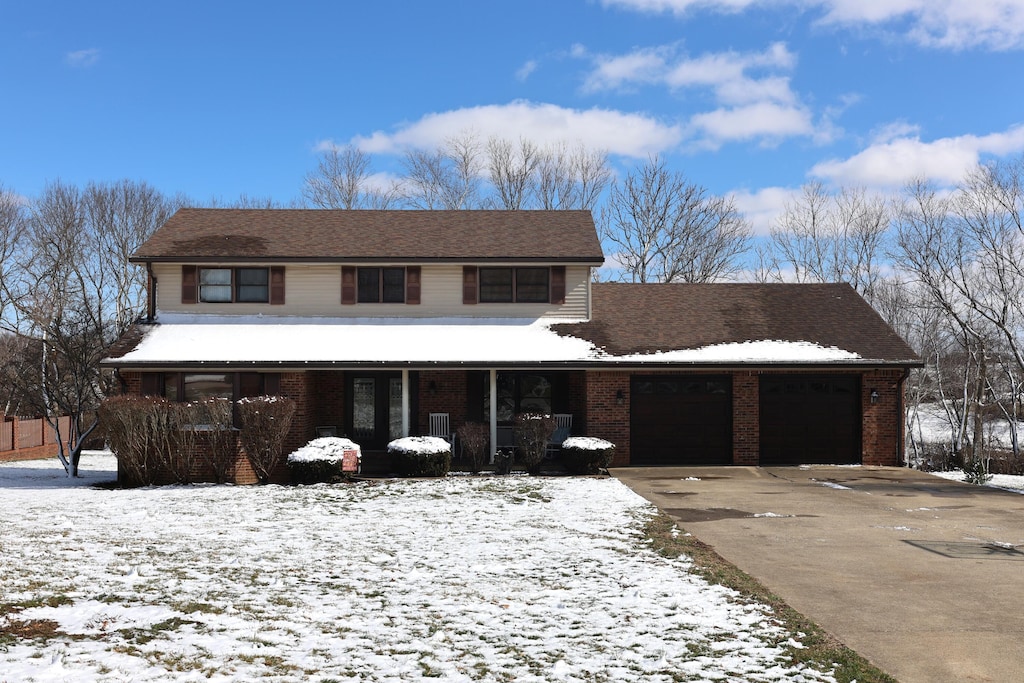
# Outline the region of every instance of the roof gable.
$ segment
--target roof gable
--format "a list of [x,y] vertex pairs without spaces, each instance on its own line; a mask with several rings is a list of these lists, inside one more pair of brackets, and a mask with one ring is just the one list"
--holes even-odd
[[270,260],[392,262],[432,261],[503,261],[576,262],[600,264],[604,258],[590,211],[440,211],[210,209],[181,208],[134,253],[132,262],[159,261]]

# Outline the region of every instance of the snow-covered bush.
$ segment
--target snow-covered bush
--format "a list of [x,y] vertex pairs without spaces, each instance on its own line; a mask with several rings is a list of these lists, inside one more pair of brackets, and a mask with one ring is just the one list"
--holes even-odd
[[422,436],[414,436],[397,439],[389,443],[387,449],[392,458],[395,467],[400,474],[411,477],[429,477],[444,476],[449,472],[451,464],[451,448],[449,442],[440,437]]
[[614,454],[615,445],[609,441],[593,437],[569,437],[562,444],[561,453],[564,464],[571,473],[578,474],[595,474],[606,468],[611,464]]
[[345,451],[356,451],[358,458],[359,446],[347,438],[339,437],[322,437],[312,440],[287,456],[287,460],[293,483],[300,484],[307,484],[337,481],[345,478],[343,463]]
[[544,458],[547,446],[557,425],[553,416],[539,413],[522,413],[515,416],[515,428],[514,433],[520,462],[532,475],[537,473]]
[[240,438],[247,457],[260,483],[267,483],[280,463],[283,455],[284,442],[288,434],[296,407],[294,400],[286,397],[274,396],[259,396],[240,399],[237,404],[241,428]]
[[456,431],[458,442],[471,472],[478,473],[482,470],[486,461],[486,452],[489,440],[489,428],[486,424],[475,422],[465,422]]

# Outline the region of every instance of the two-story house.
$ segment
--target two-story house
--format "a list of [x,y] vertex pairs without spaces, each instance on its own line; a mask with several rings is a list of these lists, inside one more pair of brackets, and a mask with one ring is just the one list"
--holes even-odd
[[299,446],[328,424],[359,443],[370,457],[397,436],[427,433],[429,414],[448,414],[452,430],[467,420],[490,425],[492,450],[501,445],[516,412],[571,413],[573,434],[602,437],[616,443],[616,465],[842,463],[895,465],[901,460],[903,425],[902,383],[909,368],[920,364],[915,354],[848,284],[617,284],[592,282],[592,271],[605,260],[591,215],[584,211],[370,211],[181,209],[130,258],[147,269],[149,286],[147,317],[130,331],[105,362],[117,369],[127,390],[187,401],[207,396],[288,395],[298,403],[289,446]]

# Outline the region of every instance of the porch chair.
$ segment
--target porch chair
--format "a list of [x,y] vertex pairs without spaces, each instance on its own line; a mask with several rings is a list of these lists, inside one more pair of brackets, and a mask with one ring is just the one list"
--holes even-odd
[[429,436],[444,438],[449,444],[454,458],[455,453],[455,435],[450,428],[450,420],[449,413],[429,413]]
[[545,454],[545,459],[552,459],[557,451],[561,448],[563,442],[571,435],[572,423],[573,414],[553,414],[556,424],[555,429],[546,447]]

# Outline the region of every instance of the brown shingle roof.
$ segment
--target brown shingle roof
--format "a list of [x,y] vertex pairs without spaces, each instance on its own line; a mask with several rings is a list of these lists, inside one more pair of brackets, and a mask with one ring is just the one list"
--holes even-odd
[[583,338],[614,355],[622,355],[697,348],[719,344],[765,340],[804,341],[857,353],[862,359],[898,364],[919,364],[918,356],[848,284],[631,284],[597,283],[592,286],[592,321],[584,323],[553,326],[560,333]]
[[180,209],[133,254],[132,261],[237,260],[417,261],[438,260],[466,261],[501,260],[602,263],[603,255],[590,211],[432,211],[205,209]]

